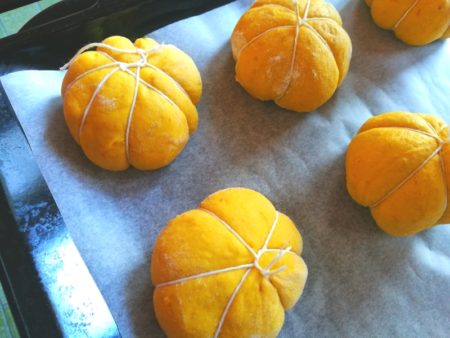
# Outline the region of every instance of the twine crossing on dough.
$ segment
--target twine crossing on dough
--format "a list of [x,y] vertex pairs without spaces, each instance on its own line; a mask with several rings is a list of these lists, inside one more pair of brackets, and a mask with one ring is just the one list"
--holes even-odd
[[161,49],[164,45],[159,45],[156,47],[148,50],[136,48],[135,50],[131,50],[119,48],[113,46],[108,44],[102,43],[91,43],[79,49],[77,53],[70,59],[70,61],[61,67],[60,70],[64,70],[68,68],[75,60],[78,56],[92,48],[105,48],[115,52],[126,54],[142,54],[140,53],[148,54],[157,50]]
[[294,42],[293,43],[290,63],[289,68],[289,72],[287,75],[287,82],[285,79],[286,84],[280,95],[275,99],[275,101],[279,100],[284,97],[287,93],[292,81],[293,77],[298,42],[300,29],[303,24],[303,21],[307,19],[307,16],[309,9],[310,0],[307,1],[307,5],[304,14],[303,18],[300,17],[298,5],[298,0],[293,0],[293,4],[295,8],[296,21],[295,30]]
[[417,5],[418,4],[420,0],[415,0],[412,4],[399,19],[394,25],[393,28],[393,30],[397,29],[398,27],[403,21]]
[[307,22],[318,19],[323,19],[315,17],[308,18],[309,11],[311,3],[311,0],[307,0],[305,10],[302,18],[300,15],[298,5],[299,5],[298,0],[292,0],[295,8],[295,13],[297,21],[296,25],[296,30],[294,40],[292,53],[290,65],[285,88],[281,92],[279,96],[275,98],[275,102],[281,100],[287,93],[291,85],[293,78],[295,64],[295,60],[297,55],[297,51],[298,43],[300,32],[301,27],[303,26],[310,30],[324,45],[330,52],[334,56],[331,48],[326,41],[318,31],[312,26]]
[[[444,161],[442,157],[443,156],[439,156],[440,160],[442,174],[443,176],[443,180],[445,185],[446,197],[446,202],[445,209],[443,210],[447,210],[448,206],[448,201],[449,203],[448,196],[449,191],[448,188],[447,177],[447,173]],[[439,135],[444,129],[447,129],[447,136],[448,134],[449,127],[448,125],[444,125],[435,133]],[[433,131],[435,129],[430,125],[432,127]]]
[[[172,105],[182,110],[176,103],[160,90],[145,81],[141,77],[141,69],[145,67],[151,68],[165,75],[181,90],[189,97],[185,89],[170,75],[158,67],[149,63],[148,60],[149,54],[160,51],[166,45],[159,45],[150,49],[144,49],[138,48],[131,50],[116,47],[103,43],[91,43],[81,48],[70,61],[59,69],[64,70],[68,69],[78,56],[92,48],[104,48],[114,52],[125,54],[134,54],[140,57],[138,61],[129,63],[117,61],[110,55],[101,51],[96,51],[100,54],[108,58],[111,62],[88,70],[79,75],[66,86],[66,91],[81,79],[90,74],[104,69],[113,68],[110,72],[108,72],[98,84],[93,93],[83,113],[78,132],[78,139],[81,140],[82,131],[94,101],[105,84],[117,71],[121,71],[134,77],[136,81],[135,82],[132,101],[130,107],[125,130],[125,152],[128,163],[131,163],[129,149],[129,139],[133,115],[135,110],[139,89],[139,83],[156,92]],[[135,72],[131,71],[130,68],[135,68]]]
[[144,55],[142,60],[144,61],[143,64],[136,67],[136,75],[135,79],[136,79],[134,90],[132,103],[130,107],[130,110],[128,116],[126,130],[125,144],[126,156],[127,160],[130,164],[131,160],[130,159],[129,148],[130,150],[129,143],[129,137],[133,115],[135,109],[140,80],[140,76],[141,66],[145,66],[146,60],[146,56]]
[[[307,0],[306,8],[304,12],[303,19],[304,20],[306,20],[308,16],[310,6],[311,2],[311,0]],[[298,0],[294,0],[295,3],[298,8]],[[297,11],[298,13],[298,9],[297,7]]]
[[[376,202],[368,206],[370,208],[374,208],[378,206],[400,189],[407,182],[428,164],[435,156],[439,155],[442,150],[444,146],[450,144],[450,140],[445,141],[440,138],[439,133],[444,129],[450,127],[447,125],[442,126],[439,131],[436,131],[434,127],[424,119],[424,120],[433,131],[436,134],[432,134],[424,131],[406,127],[388,127],[390,126],[382,127],[377,128],[384,128],[401,129],[406,130],[424,135],[434,139],[437,141],[438,145],[434,151],[416,168],[410,173],[398,184],[391,190],[380,199]],[[441,167],[444,181],[446,183],[445,167],[444,163],[441,157],[440,158]],[[447,190],[447,183],[446,186],[446,192]],[[448,194],[446,193],[446,199]]]
[[[311,30],[315,35],[319,37],[326,47],[332,52],[331,48],[315,28],[308,24],[309,21],[325,21],[335,23],[337,22],[329,18],[323,17],[308,17],[309,10],[311,1],[307,0],[307,3],[303,18],[300,17],[298,10],[298,0],[292,0],[295,10],[291,10],[290,8],[277,4],[269,3],[261,5],[260,7],[271,6],[280,7],[296,16],[296,25],[285,25],[273,27],[266,30],[260,33],[252,38],[246,43],[242,46],[238,53],[237,58],[238,59],[243,51],[250,46],[257,40],[261,38],[268,33],[281,28],[289,28],[296,27],[296,37],[294,39],[293,50],[296,50],[297,44],[296,39],[298,37],[299,29],[304,26]],[[279,100],[284,96],[289,86],[288,83],[287,89],[283,91],[281,95],[274,100]],[[290,78],[293,71],[293,67],[292,70],[287,74],[287,78]],[[294,62],[296,57],[293,57]],[[293,62],[291,59],[291,63]]]
[[[271,270],[272,266],[276,264],[286,253],[293,253],[291,250],[291,246],[284,248],[269,249],[268,246],[279,220],[279,212],[276,210],[275,218],[262,247],[257,253],[228,223],[227,223],[214,213],[207,209],[199,208],[203,211],[214,217],[217,220],[230,232],[234,235],[237,240],[242,243],[247,250],[251,253],[254,258],[254,261],[249,263],[201,273],[185,277],[175,280],[161,283],[155,286],[155,288],[159,288],[183,283],[191,280],[237,270],[246,269],[246,270],[235,288],[226,305],[221,316],[213,337],[216,338],[218,337],[222,328],[227,315],[232,304],[247,277],[253,268],[257,269],[263,277],[267,279],[271,276],[279,273],[285,270],[288,267],[285,265],[275,270]],[[260,258],[267,252],[279,252],[269,263],[264,269],[259,263]]]
[[81,136],[81,132],[86,120],[91,107],[95,99],[103,86],[110,77],[120,69],[116,68],[115,68],[105,75],[96,88],[84,110],[78,131],[78,139],[80,140]]

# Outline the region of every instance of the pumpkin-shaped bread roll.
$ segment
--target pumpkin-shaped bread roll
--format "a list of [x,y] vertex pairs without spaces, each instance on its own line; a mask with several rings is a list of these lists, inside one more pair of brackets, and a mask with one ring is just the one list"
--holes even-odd
[[[156,169],[167,165],[174,160],[188,142],[189,136],[197,129],[198,117],[196,107],[201,95],[202,87],[200,75],[192,59],[179,49],[171,45],[162,45],[149,38],[138,39],[134,44],[124,37],[116,36],[105,39],[102,43],[94,43],[86,46],[65,66],[68,70],[62,85],[62,95],[64,103],[64,116],[72,136],[92,162],[103,168],[116,171],[127,169],[130,165],[143,170]],[[96,51],[86,51],[95,47]]]
[[241,17],[232,34],[231,42],[233,55],[236,61],[236,80],[253,96],[261,100],[272,100],[281,107],[298,112],[311,112],[329,100],[347,75],[352,52],[351,41],[347,33],[342,27],[342,21],[336,9],[330,4],[322,0],[256,0],[252,7]]
[[348,191],[354,200],[364,206],[369,207],[374,218],[379,227],[389,234],[399,236],[411,235],[436,225],[450,222],[449,198],[450,170],[450,153],[448,127],[440,118],[429,115],[400,112],[391,112],[370,118],[361,128],[349,145],[346,160],[346,174]]
[[450,37],[450,0],[366,0],[371,9],[371,15],[376,24],[383,29],[392,30],[399,39],[408,44],[413,45],[424,45],[439,39]]
[[302,248],[302,239],[294,224],[287,216],[276,210],[269,200],[255,191],[242,188],[231,188],[216,192],[205,199],[198,208],[184,213],[171,220],[157,238],[151,260],[151,276],[154,287],[153,303],[158,322],[168,337],[192,338],[223,337],[276,337],[283,324],[286,310],[292,308],[301,296],[307,277],[307,268],[301,256]]

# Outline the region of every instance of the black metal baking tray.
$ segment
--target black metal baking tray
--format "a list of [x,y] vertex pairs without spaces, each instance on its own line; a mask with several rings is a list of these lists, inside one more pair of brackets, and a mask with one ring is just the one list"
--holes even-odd
[[[119,337],[120,333],[106,305],[75,246],[60,214],[57,206],[37,165],[25,136],[0,83],[0,278],[21,337]],[[131,38],[141,36],[174,21],[200,13],[231,1],[217,0],[67,0],[51,7],[34,18],[17,34],[0,40],[0,75],[19,69],[42,69],[55,68],[64,63],[74,51],[87,42],[98,41],[112,34],[126,35]],[[20,5],[33,2],[29,0],[3,0],[0,4],[0,11],[8,10]]]
[[[196,15],[232,1],[233,0],[62,0],[34,17],[16,34],[0,39],[0,67],[7,65],[12,66],[16,69],[18,64],[28,68],[32,67],[55,68],[66,62],[67,58],[87,42],[100,41],[108,36],[119,34],[132,38],[140,37],[158,28],[181,19]],[[0,12],[12,8],[11,2],[17,5],[34,2],[37,0],[0,0]]]

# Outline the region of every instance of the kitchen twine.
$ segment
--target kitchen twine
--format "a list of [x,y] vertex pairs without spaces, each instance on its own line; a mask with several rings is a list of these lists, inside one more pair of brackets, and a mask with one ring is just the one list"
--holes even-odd
[[[178,284],[195,279],[243,269],[247,269],[243,275],[230,297],[223,311],[213,337],[217,338],[220,333],[227,315],[232,304],[247,277],[253,268],[257,269],[264,278],[267,279],[271,276],[283,271],[288,267],[284,265],[274,270],[270,270],[285,254],[289,253],[296,254],[291,251],[291,245],[283,249],[269,249],[268,246],[274,232],[279,219],[279,212],[276,211],[275,219],[261,249],[256,252],[231,226],[214,213],[201,207],[200,210],[207,213],[216,219],[242,243],[252,255],[254,257],[254,261],[250,263],[225,268],[201,273],[194,275],[185,277],[171,281],[161,283],[155,286],[155,289]],[[259,260],[266,252],[279,252],[270,262],[264,269],[259,263]]]
[[420,0],[415,0],[412,4],[405,12],[395,24],[394,23],[393,30],[396,30],[406,17],[410,14],[412,10],[416,7]]
[[[291,12],[296,15],[297,22],[296,25],[284,25],[270,28],[257,35],[248,41],[240,50],[237,57],[238,60],[243,51],[250,46],[257,40],[264,36],[264,35],[280,28],[284,28],[295,27],[296,29],[289,71],[286,77],[286,84],[280,95],[279,95],[273,100],[277,101],[282,99],[286,94],[292,82],[294,70],[296,54],[299,36],[300,27],[304,26],[307,28],[321,40],[324,45],[334,57],[334,53],[329,45],[319,32],[307,22],[314,21],[327,21],[335,23],[335,21],[329,18],[321,17],[308,17],[311,1],[312,0],[307,0],[306,7],[302,18],[299,12],[298,5],[299,4],[298,0],[292,0],[295,11],[278,4],[265,4],[261,6],[275,6],[284,8],[286,10]],[[414,2],[405,12],[394,25],[393,27],[394,31],[414,9],[418,4],[420,0],[415,0]]]
[[236,59],[239,59],[240,55],[245,49],[253,44],[257,40],[264,36],[264,35],[280,28],[285,28],[294,27],[296,28],[289,69],[285,80],[286,84],[280,95],[273,99],[276,101],[282,99],[286,94],[292,82],[297,51],[297,47],[299,38],[300,29],[303,25],[310,30],[324,45],[330,52],[334,56],[331,48],[326,41],[313,26],[312,26],[307,22],[316,21],[328,21],[333,23],[337,23],[335,21],[329,18],[321,17],[308,17],[311,1],[312,0],[307,0],[305,10],[302,17],[299,12],[299,0],[292,0],[294,10],[288,8],[282,5],[269,3],[261,6],[270,6],[281,7],[286,10],[293,13],[296,17],[297,21],[295,25],[286,25],[274,27],[266,30],[252,38],[241,48]]
[[[407,182],[422,169],[437,155],[439,155],[445,145],[450,144],[450,140],[444,141],[439,137],[439,133],[443,130],[450,127],[448,125],[444,125],[439,131],[436,131],[431,124],[430,124],[425,119],[425,121],[434,132],[433,134],[419,130],[406,127],[391,127],[387,126],[378,128],[384,128],[401,129],[410,131],[424,135],[432,138],[437,141],[438,145],[434,151],[416,168],[409,174],[398,184],[391,190],[380,199],[376,202],[367,206],[370,208],[374,208],[378,206],[382,203],[388,198],[396,192]],[[448,188],[446,181],[446,171],[444,163],[440,156],[440,161],[445,184],[446,184],[446,192]]]
[[[127,120],[125,142],[126,158],[130,164],[129,143],[129,138],[132,118],[135,110],[138,92],[140,83],[156,92],[172,105],[181,110],[177,104],[165,94],[161,91],[141,78],[141,68],[148,67],[166,75],[173,83],[189,97],[184,88],[170,75],[158,67],[149,63],[148,58],[149,54],[160,51],[165,45],[158,45],[157,47],[147,50],[138,48],[131,50],[119,48],[103,43],[90,43],[80,49],[70,61],[60,68],[60,70],[67,70],[79,55],[90,49],[100,47],[108,50],[125,54],[133,54],[141,56],[138,61],[130,63],[117,61],[108,54],[101,51],[96,51],[107,58],[112,62],[88,70],[79,75],[71,82],[66,86],[66,91],[70,89],[75,83],[85,76],[97,71],[109,68],[113,68],[103,78],[98,84],[84,110],[78,132],[78,139],[81,140],[81,133],[93,103],[98,94],[105,84],[116,72],[121,71],[135,78],[135,85],[131,104]],[[136,68],[135,72],[131,71],[130,68]]]

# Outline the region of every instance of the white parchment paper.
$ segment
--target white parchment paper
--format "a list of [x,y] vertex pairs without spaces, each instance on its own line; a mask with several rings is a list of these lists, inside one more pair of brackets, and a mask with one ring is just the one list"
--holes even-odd
[[60,87],[63,74],[57,71],[27,71],[10,74],[2,78],[2,82],[23,127],[42,172],[79,249],[112,312],[124,337],[163,337],[154,317],[152,306],[152,290],[149,278],[149,259],[155,237],[172,217],[197,205],[208,194],[225,187],[242,186],[255,189],[265,194],[277,208],[292,218],[304,237],[304,257],[310,272],[305,291],[298,304],[288,314],[280,337],[448,337],[450,333],[450,225],[437,227],[410,238],[392,238],[378,230],[368,211],[352,201],[346,191],[344,162],[347,145],[362,123],[372,115],[394,110],[401,110],[434,114],[450,123],[450,42],[439,42],[420,48],[407,46],[373,24],[364,1],[336,0],[334,4],[340,11],[353,43],[354,53],[349,75],[332,100],[316,112],[303,115],[286,111],[272,104],[253,100],[234,80],[234,66],[228,40],[236,21],[251,3],[247,1],[238,1],[205,14],[173,24],[149,35],[162,42],[175,44],[192,56],[201,71],[204,83],[204,93],[200,106],[200,127],[181,155],[169,167],[153,172],[141,172],[133,169],[119,173],[107,172],[91,164],[71,138],[63,118]]

